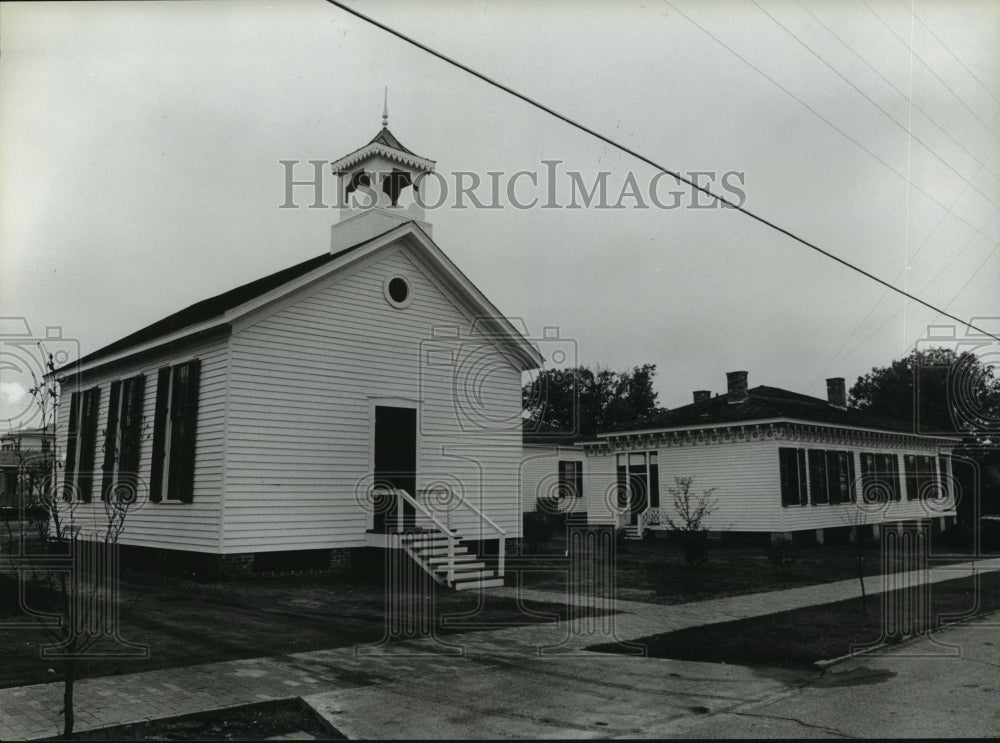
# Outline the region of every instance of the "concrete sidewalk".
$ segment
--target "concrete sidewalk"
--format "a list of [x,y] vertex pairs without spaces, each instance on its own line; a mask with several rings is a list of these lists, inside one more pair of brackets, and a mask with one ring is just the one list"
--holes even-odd
[[[632,719],[644,719],[641,704],[667,692],[682,700],[672,714],[708,707],[727,680],[742,683],[740,697],[781,693],[786,681],[770,672],[714,664],[645,660],[585,652],[585,646],[614,639],[627,641],[655,633],[761,615],[851,598],[861,593],[856,580],[668,606],[632,601],[614,602],[615,614],[576,623],[569,622],[482,631],[367,648],[343,648],[81,680],[76,687],[77,731],[200,712],[261,701],[303,696],[326,708],[335,724],[353,690],[383,688],[386,692],[385,702],[398,712],[403,697],[413,700],[436,699],[437,710],[451,721],[441,734],[488,736],[499,720],[520,720],[513,734],[525,737],[583,735],[637,734]],[[0,740],[20,740],[53,736],[61,732],[61,682],[0,689]],[[591,686],[579,699],[590,700],[580,708],[602,713],[586,727],[542,724],[519,705],[530,704],[530,693],[540,693],[539,679],[554,679],[565,688]],[[904,582],[937,582],[1000,569],[1000,558],[933,569],[929,575],[908,574],[886,581],[880,577],[865,579],[871,595]],[[490,708],[447,707],[458,679],[458,688],[487,697]],[[524,590],[519,593],[524,601],[554,601],[588,605],[592,602],[552,592]],[[630,678],[628,715],[616,717],[604,709],[619,703],[610,698],[622,696]],[[623,686],[617,691],[606,687],[609,676],[617,677]],[[490,592],[517,596],[517,589],[501,588]],[[355,693],[356,699],[372,705],[370,694]],[[437,678],[439,688],[453,690],[436,696],[432,689]],[[598,687],[606,689],[603,703]],[[577,711],[564,717],[568,724]],[[381,737],[395,732],[387,727]]]

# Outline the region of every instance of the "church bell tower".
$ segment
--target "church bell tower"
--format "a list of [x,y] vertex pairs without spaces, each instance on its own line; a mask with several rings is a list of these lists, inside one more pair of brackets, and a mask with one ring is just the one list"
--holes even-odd
[[425,220],[425,210],[420,200],[419,188],[421,176],[434,171],[435,162],[415,154],[402,145],[388,128],[387,95],[382,116],[382,128],[374,138],[364,146],[332,163],[332,170],[337,177],[339,221],[333,226],[331,250],[336,252],[378,235],[404,222],[415,221],[430,235],[432,226]]

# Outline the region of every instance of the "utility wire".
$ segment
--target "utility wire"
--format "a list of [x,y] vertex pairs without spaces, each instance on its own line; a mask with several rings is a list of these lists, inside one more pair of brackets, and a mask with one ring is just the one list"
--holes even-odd
[[[677,13],[734,56],[770,82],[787,95],[792,98],[835,131],[865,152],[902,180],[939,206],[944,209],[948,208],[945,204],[883,159],[877,154],[827,118],[786,87],[765,72],[759,67],[733,49],[723,41],[692,19],[668,0],[664,0],[665,4],[673,8]],[[959,214],[955,213],[953,217],[975,231],[980,229],[970,221]],[[983,238],[990,239],[987,235],[983,234]]]
[[934,78],[938,80],[967,111],[985,128],[996,137],[998,133],[972,109],[937,73],[932,67],[917,54],[905,40],[898,35],[895,31],[871,6],[867,0],[862,1],[871,14],[877,18],[881,23],[897,40],[902,45],[922,64],[924,68],[928,70]]
[[917,20],[928,32],[979,85],[987,94],[991,96],[996,103],[1000,104],[1000,100],[982,81],[970,68],[965,65],[962,61],[944,42],[920,16],[915,13],[915,11],[900,0],[900,2]]
[[899,88],[842,38],[836,33],[811,10],[800,2],[799,6],[807,13],[835,39],[898,94],[905,99],[912,108],[918,112],[939,131],[976,162],[988,173],[995,178],[1000,179],[1000,176],[991,169],[971,151],[958,139],[945,130],[931,115],[911,100],[910,96]]
[[909,299],[957,322],[964,326],[1000,341],[999,337],[985,331],[886,281],[858,266],[830,252],[763,217],[721,196],[676,172],[662,166],[632,149],[568,117],[514,89],[497,81],[385,24],[357,11],[339,0],[326,0],[345,12],[388,33],[393,36],[542,111],[570,126],[615,148],[695,189],[725,206],[736,210],[756,221],[830,259]]

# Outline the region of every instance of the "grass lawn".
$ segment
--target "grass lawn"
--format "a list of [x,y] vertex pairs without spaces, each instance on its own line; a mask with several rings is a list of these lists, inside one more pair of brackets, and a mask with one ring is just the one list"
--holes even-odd
[[294,699],[265,702],[210,712],[182,716],[91,731],[75,733],[72,739],[99,741],[189,740],[261,740],[298,733],[306,733],[317,739],[326,740],[339,738],[303,703]]
[[[776,590],[857,578],[856,546],[852,545],[798,545],[796,559],[789,568],[783,568],[770,561],[767,545],[711,542],[707,565],[696,569],[685,563],[682,548],[666,539],[657,538],[652,540],[627,541],[617,554],[615,576],[617,598],[664,604],[674,604],[726,596]],[[509,569],[520,574],[520,585],[529,588],[563,591],[567,589],[567,570],[569,562],[565,555],[566,535],[558,535],[544,550],[544,554],[508,558]],[[882,558],[878,543],[864,547],[866,576],[883,573]],[[939,560],[953,562],[969,560],[970,556],[949,552],[934,556]],[[891,563],[888,570],[893,571],[898,567]]]
[[[878,642],[882,636],[882,595],[868,596],[867,614],[862,614],[860,598],[746,619],[713,624],[645,637],[633,642],[645,646],[650,657],[769,667],[809,668],[817,661],[836,658],[851,653],[851,647]],[[986,613],[1000,609],[1000,573],[994,572],[980,576],[978,603],[972,577],[941,582],[930,586],[930,604],[933,627],[941,626],[940,614]],[[595,645],[587,649],[599,652],[625,652],[615,645]]]
[[[131,569],[122,577],[120,605],[122,639],[150,646],[149,660],[80,660],[79,677],[123,674],[180,666],[379,642],[385,634],[386,605],[384,587],[379,580],[344,577],[279,577],[216,583],[206,583]],[[39,645],[51,643],[42,630],[3,627],[3,623],[25,618],[19,610],[15,582],[9,575],[0,574],[0,688],[62,679],[60,661],[39,659]],[[548,620],[522,614],[513,598],[485,595],[481,606],[479,592],[454,592],[438,587],[433,591],[437,633],[441,635]],[[565,616],[565,605],[532,602],[530,609]],[[56,597],[37,590],[29,597],[32,608],[42,609]],[[446,614],[472,613],[458,623]],[[410,600],[423,601],[423,594],[402,594]]]

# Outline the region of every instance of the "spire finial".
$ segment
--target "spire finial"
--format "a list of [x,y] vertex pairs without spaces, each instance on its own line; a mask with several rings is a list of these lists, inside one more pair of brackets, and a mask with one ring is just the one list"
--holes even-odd
[[387,85],[384,92],[384,105],[382,119],[382,124],[383,128],[387,128],[388,122],[388,117],[387,94]]

